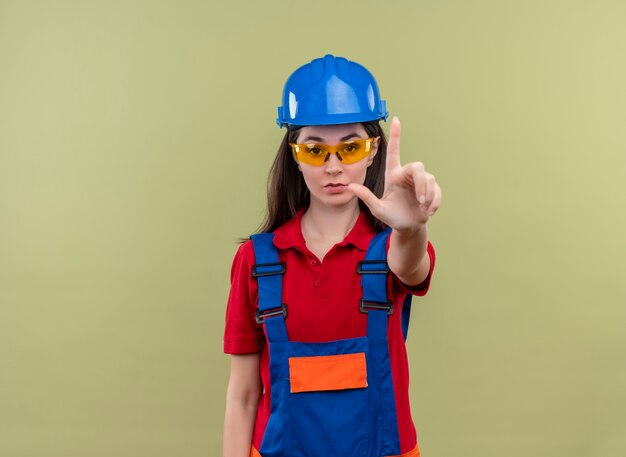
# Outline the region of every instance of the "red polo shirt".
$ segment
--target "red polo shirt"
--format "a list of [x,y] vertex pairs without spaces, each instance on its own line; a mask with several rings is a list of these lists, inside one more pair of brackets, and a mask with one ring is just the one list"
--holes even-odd
[[[362,212],[354,227],[342,242],[332,247],[321,262],[306,246],[301,229],[302,208],[295,217],[275,231],[274,243],[279,251],[279,260],[286,263],[286,271],[283,277],[283,303],[287,304],[289,312],[286,325],[290,341],[319,342],[366,336],[367,316],[359,311],[359,301],[362,297],[360,278],[356,273],[356,264],[363,259],[375,231]],[[269,370],[269,356],[263,326],[256,323],[255,314],[258,303],[257,281],[251,276],[251,268],[255,263],[252,241],[247,241],[238,248],[231,270],[231,286],[226,313],[226,322],[224,340],[224,353],[235,354],[261,352],[260,375],[264,389],[264,393],[259,403],[253,436],[253,445],[259,450],[269,416],[271,389]],[[429,241],[427,250],[431,265],[428,277],[421,285],[407,288],[394,274],[388,274],[388,290],[393,298],[395,312],[389,317],[388,334],[389,349],[400,438],[401,453],[409,452],[416,446],[417,438],[410,411],[408,386],[409,382],[408,362],[401,326],[402,305],[407,292],[415,295],[424,296],[428,290],[435,262],[434,248]]]

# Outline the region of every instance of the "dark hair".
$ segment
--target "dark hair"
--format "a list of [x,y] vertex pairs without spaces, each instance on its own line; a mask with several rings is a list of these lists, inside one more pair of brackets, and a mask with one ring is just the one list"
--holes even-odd
[[[309,191],[293,157],[290,143],[294,143],[298,136],[300,127],[293,127],[288,129],[280,145],[276,156],[269,173],[267,185],[267,210],[265,219],[255,233],[272,232],[295,216],[296,212],[309,204]],[[372,164],[368,167],[364,184],[379,198],[383,196],[387,140],[378,120],[361,123],[370,137],[380,137],[377,153]],[[363,202],[359,200],[360,209],[366,216],[377,232],[387,227],[380,221],[374,217],[369,209]]]

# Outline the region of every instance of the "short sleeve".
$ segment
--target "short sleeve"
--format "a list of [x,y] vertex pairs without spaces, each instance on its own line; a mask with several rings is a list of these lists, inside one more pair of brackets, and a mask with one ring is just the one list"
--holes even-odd
[[433,246],[430,241],[428,241],[427,250],[430,260],[430,267],[428,275],[423,282],[417,285],[413,286],[409,286],[405,284],[398,280],[398,281],[404,290],[412,295],[422,296],[426,295],[430,287],[431,280],[435,265],[436,259],[435,251]]
[[233,261],[231,271],[231,286],[226,309],[224,339],[224,352],[230,354],[242,354],[260,352],[264,347],[265,339],[262,327],[256,323],[255,317],[257,294],[256,284],[253,280],[251,274],[251,267],[254,263],[254,254],[251,241],[247,241],[239,247]]

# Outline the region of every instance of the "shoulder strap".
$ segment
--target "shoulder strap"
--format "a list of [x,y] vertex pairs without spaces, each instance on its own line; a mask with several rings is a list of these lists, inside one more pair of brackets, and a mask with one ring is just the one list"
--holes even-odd
[[282,301],[282,276],[286,270],[285,264],[279,261],[278,252],[273,242],[274,233],[262,233],[251,236],[254,250],[256,264],[252,267],[252,274],[258,281],[258,310],[256,316],[257,322],[265,324],[266,333],[269,341],[288,341],[285,320],[287,316],[287,307]]
[[368,328],[367,333],[369,337],[386,337],[387,331],[387,318],[389,314],[393,313],[393,302],[387,298],[387,276],[389,269],[387,262],[386,247],[388,237],[392,230],[389,228],[376,234],[371,241],[365,256],[365,260],[359,263],[357,269],[357,273],[362,274],[361,283],[363,291],[363,297],[360,303],[360,311],[368,314]]
[[407,339],[410,319],[410,315],[412,302],[412,295],[408,292],[403,303],[402,314],[402,330],[405,342]]

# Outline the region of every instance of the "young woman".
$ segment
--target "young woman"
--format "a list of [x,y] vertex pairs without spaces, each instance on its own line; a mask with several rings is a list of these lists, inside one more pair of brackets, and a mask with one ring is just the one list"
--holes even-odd
[[440,206],[441,190],[435,179],[419,162],[400,165],[400,121],[392,119],[388,145],[378,121],[388,118],[384,100],[380,99],[376,80],[362,65],[329,54],[297,69],[287,81],[277,123],[288,128],[270,172],[267,219],[259,232],[239,247],[231,271],[231,289],[227,306],[224,351],[232,356],[224,429],[224,457],[355,457],[420,456],[409,406],[408,367],[405,344],[411,295],[424,295],[428,290],[435,260],[434,250],[427,238],[427,222]]

